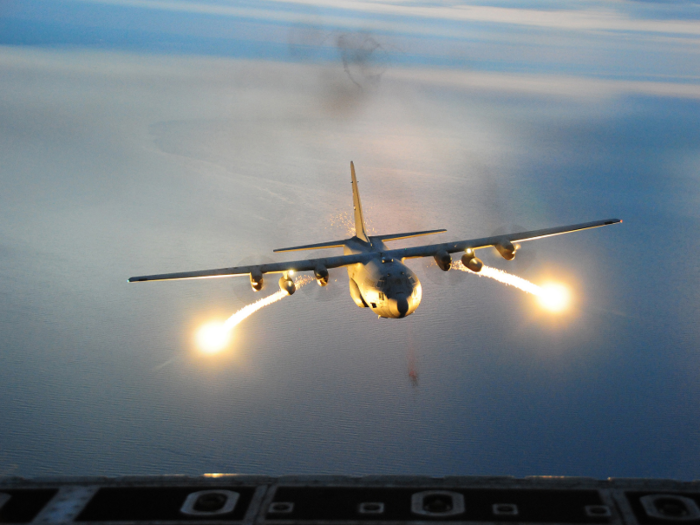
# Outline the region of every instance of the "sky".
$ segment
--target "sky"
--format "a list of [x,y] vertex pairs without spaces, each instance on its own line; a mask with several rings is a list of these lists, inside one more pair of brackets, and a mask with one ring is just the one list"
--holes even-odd
[[[700,242],[700,5],[694,2],[455,2],[87,0],[0,0],[0,462],[0,476],[242,473],[268,475],[300,474],[537,475],[695,479],[700,468]],[[327,290],[311,285],[253,315],[235,329],[230,345],[218,355],[204,355],[195,344],[196,329],[276,291],[274,280],[257,296],[244,278],[128,284],[129,276],[204,269],[295,258],[272,249],[345,238],[352,215],[349,162],[355,163],[368,228],[375,234],[446,228],[436,242],[619,217],[624,224],[526,243],[514,261],[506,262],[487,249],[480,253],[485,263],[537,283],[562,282],[572,291],[572,307],[558,316],[540,309],[532,295],[461,271],[443,273],[428,261],[407,261],[424,285],[421,307],[405,320],[385,320],[355,306],[349,295],[347,272],[334,270]],[[421,243],[419,239],[395,242],[396,247]]]

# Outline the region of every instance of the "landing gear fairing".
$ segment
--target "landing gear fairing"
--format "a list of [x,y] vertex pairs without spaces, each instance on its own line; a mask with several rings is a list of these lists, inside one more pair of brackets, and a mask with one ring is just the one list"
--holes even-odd
[[131,277],[128,282],[194,279],[249,275],[253,291],[261,291],[266,274],[282,274],[278,284],[287,294],[292,295],[296,289],[292,275],[301,272],[312,272],[319,286],[329,285],[329,269],[346,267],[349,275],[350,295],[357,306],[370,309],[380,317],[389,318],[404,318],[416,310],[422,298],[422,287],[415,273],[402,262],[407,258],[433,257],[438,267],[445,272],[452,268],[452,254],[458,254],[463,265],[474,272],[480,272],[484,264],[476,256],[476,250],[493,246],[505,260],[513,260],[521,242],[620,223],[620,219],[608,219],[572,225],[445,243],[426,245],[408,248],[390,249],[385,242],[445,232],[443,229],[384,235],[370,236],[366,232],[354,166],[351,161],[351,179],[352,183],[355,225],[355,235],[348,239],[273,250],[279,252],[333,248],[343,248],[344,255],[321,258],[188,272]]

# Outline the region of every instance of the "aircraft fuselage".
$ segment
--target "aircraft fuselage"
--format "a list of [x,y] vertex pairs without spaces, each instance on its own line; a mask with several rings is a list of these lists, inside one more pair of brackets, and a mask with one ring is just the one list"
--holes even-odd
[[345,255],[364,253],[375,253],[376,257],[365,263],[356,263],[347,267],[350,280],[350,292],[356,304],[361,307],[368,307],[380,317],[389,318],[403,318],[414,312],[419,305],[422,297],[422,288],[419,280],[413,271],[399,260],[383,256],[382,252],[390,250],[381,241],[375,240],[370,244],[358,240],[354,242],[349,242],[345,247]]

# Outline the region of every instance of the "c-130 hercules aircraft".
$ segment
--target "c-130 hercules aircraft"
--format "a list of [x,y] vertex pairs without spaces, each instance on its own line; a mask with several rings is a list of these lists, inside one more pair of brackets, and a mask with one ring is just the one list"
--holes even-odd
[[351,161],[351,180],[353,193],[355,236],[342,240],[278,249],[273,252],[282,252],[343,247],[344,255],[331,257],[188,272],[131,277],[128,282],[193,279],[249,275],[253,291],[262,290],[265,274],[280,273],[279,288],[291,296],[297,289],[291,276],[295,273],[312,271],[317,282],[321,287],[329,284],[329,269],[344,267],[348,268],[350,295],[359,308],[369,308],[381,318],[403,318],[414,312],[419,306],[422,296],[422,287],[415,273],[402,262],[407,258],[433,257],[441,270],[448,271],[452,265],[452,253],[462,253],[461,262],[473,272],[480,272],[484,263],[474,255],[476,250],[493,246],[503,258],[509,261],[514,259],[520,242],[605,226],[622,222],[618,219],[609,219],[578,224],[468,240],[398,249],[389,249],[384,242],[445,232],[443,229],[373,236],[366,233],[354,165]]

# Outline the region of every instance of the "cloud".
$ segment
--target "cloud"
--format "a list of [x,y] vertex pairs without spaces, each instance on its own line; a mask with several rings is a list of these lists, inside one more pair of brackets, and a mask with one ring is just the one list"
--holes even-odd
[[[354,0],[276,0],[265,5],[283,4],[292,7],[311,6],[328,10],[324,13],[305,15],[308,23],[346,27],[358,27],[356,17],[378,16],[372,29],[390,31],[405,30],[403,23],[413,18],[416,22],[428,20],[439,20],[453,22],[481,22],[577,31],[630,31],[652,33],[700,35],[700,20],[687,19],[681,15],[678,19],[655,19],[635,18],[626,3],[616,4],[617,9],[611,9],[608,5],[573,9],[550,10],[478,5],[442,5],[434,6],[412,5],[384,2],[369,2]],[[289,10],[241,7],[231,4],[211,4],[203,2],[177,2],[170,0],[73,0],[84,2],[203,14],[258,18],[283,22],[293,22],[299,19],[299,13]],[[438,34],[444,28],[431,28]],[[396,17],[389,21],[386,16]]]
[[387,79],[452,88],[462,91],[470,91],[488,93],[508,93],[550,97],[556,97],[582,99],[608,98],[631,94],[692,99],[700,99],[700,85],[675,82],[661,82],[587,78],[581,76],[548,74],[523,74],[488,72],[468,72],[452,70],[404,68],[391,70],[387,75]]

